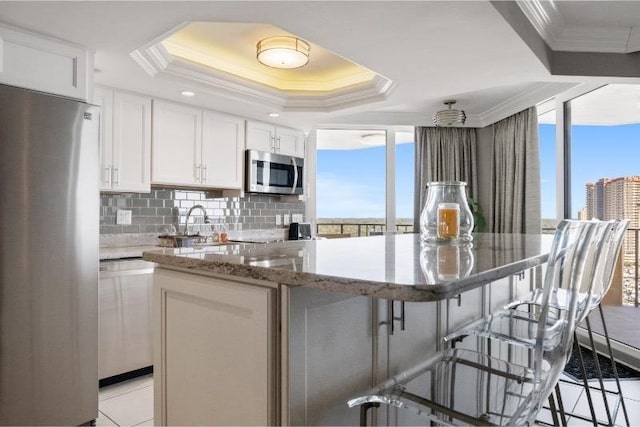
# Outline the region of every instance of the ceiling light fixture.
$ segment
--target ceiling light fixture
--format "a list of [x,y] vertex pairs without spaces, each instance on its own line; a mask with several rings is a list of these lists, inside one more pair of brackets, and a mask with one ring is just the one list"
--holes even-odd
[[310,46],[308,43],[298,38],[290,36],[276,36],[260,40],[257,44],[257,58],[259,62],[267,66],[274,68],[290,69],[299,68],[307,64],[309,60]]
[[268,117],[276,118],[280,116],[280,113],[274,112],[267,114],[270,116]]
[[191,91],[183,90],[182,92],[181,90],[181,95],[189,97],[191,97],[195,96],[195,93]]
[[443,103],[448,106],[448,109],[439,111],[435,114],[433,118],[433,122],[436,126],[441,127],[450,127],[461,126],[465,124],[466,118],[466,113],[462,110],[452,109],[452,106],[457,102],[454,100],[448,100]]

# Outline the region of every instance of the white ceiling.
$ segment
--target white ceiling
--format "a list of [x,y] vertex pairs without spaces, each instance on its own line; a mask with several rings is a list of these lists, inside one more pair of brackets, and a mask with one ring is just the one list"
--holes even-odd
[[[485,125],[545,99],[575,83],[583,80],[579,77],[564,78],[553,76],[491,3],[486,1],[463,1],[285,2],[276,1],[198,2],[165,1],[161,2],[0,2],[0,21],[12,25],[88,47],[96,52],[96,82],[150,95],[198,105],[242,116],[308,129],[315,126],[340,124],[431,125],[432,113],[443,108],[442,101],[457,98],[457,107],[467,111],[469,127]],[[162,76],[150,77],[129,57],[131,52],[149,43],[173,28],[187,21],[256,22],[274,25],[394,80],[394,85],[387,99],[373,104],[329,112],[290,112],[281,108],[278,120],[267,117],[275,106],[215,92],[192,82]],[[581,8],[567,7],[576,13],[561,11],[566,21],[581,27],[633,25],[626,8],[606,8],[606,21],[596,20],[587,5]],[[180,96],[179,91],[190,88],[198,94],[190,100]],[[598,4],[593,10],[604,8]]]

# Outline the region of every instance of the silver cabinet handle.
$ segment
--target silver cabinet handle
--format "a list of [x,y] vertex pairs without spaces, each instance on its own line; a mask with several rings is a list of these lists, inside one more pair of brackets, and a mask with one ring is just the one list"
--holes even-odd
[[280,151],[281,147],[281,138],[279,137],[277,137],[277,150]]
[[119,168],[112,168],[112,182],[113,186],[119,186]]
[[201,166],[199,165],[195,165],[194,173],[195,175],[195,181],[197,182],[201,182]]
[[400,330],[405,331],[405,323],[406,318],[405,313],[405,302],[401,301],[400,315],[398,318],[395,314],[395,300],[386,300],[387,308],[387,320],[382,321],[377,324],[381,326],[384,325],[388,325],[388,331],[389,335],[395,335],[395,321],[400,321]]
[[201,181],[203,182],[207,182],[207,165],[203,165],[201,166],[202,174]]
[[275,136],[271,138],[271,149],[274,153],[276,150],[276,140]]
[[105,167],[103,171],[103,183],[104,185],[109,186],[111,185],[111,167]]

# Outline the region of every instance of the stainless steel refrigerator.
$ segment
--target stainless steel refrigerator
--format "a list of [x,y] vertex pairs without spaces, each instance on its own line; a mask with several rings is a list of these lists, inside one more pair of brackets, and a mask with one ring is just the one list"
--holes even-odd
[[78,425],[96,419],[98,411],[98,320],[97,316],[99,196],[98,181],[98,143],[99,121],[97,108],[82,102],[12,87],[0,85],[0,231],[2,245],[0,251],[0,425]]

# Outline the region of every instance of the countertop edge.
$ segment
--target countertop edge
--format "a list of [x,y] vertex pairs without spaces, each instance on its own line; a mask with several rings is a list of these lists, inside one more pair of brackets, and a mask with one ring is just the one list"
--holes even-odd
[[293,287],[306,287],[359,296],[366,296],[410,302],[427,302],[441,300],[458,295],[463,292],[518,273],[545,263],[548,256],[544,254],[539,255],[466,277],[455,282],[435,285],[402,285],[391,283],[323,275],[322,274],[299,272],[271,267],[251,266],[231,262],[194,259],[156,252],[145,251],[142,259],[160,264],[158,266],[176,267],[192,271],[196,274],[201,271],[257,280],[272,282]]

